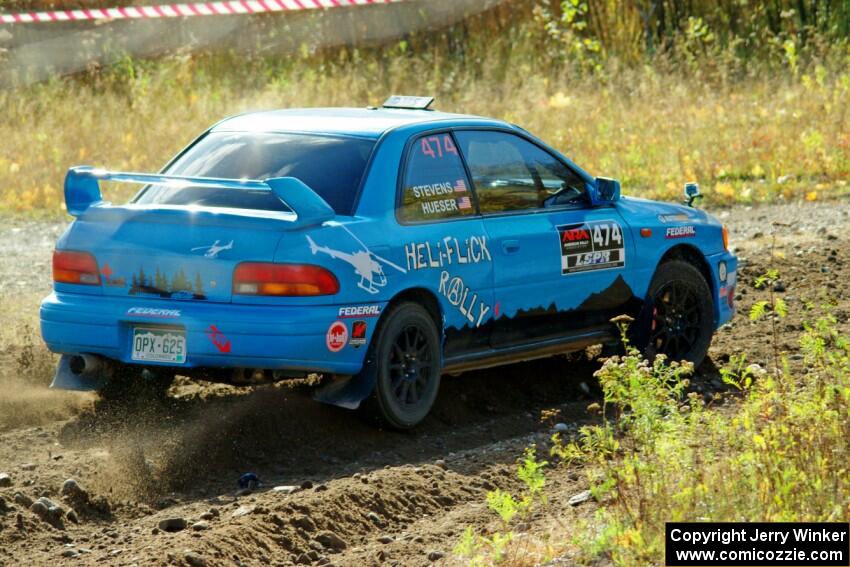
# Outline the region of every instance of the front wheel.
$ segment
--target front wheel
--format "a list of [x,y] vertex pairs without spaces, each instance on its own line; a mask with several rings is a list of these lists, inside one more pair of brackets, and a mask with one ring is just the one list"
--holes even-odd
[[671,360],[686,360],[699,367],[708,352],[714,329],[714,312],[711,290],[701,272],[689,262],[674,260],[659,266],[650,285],[646,303],[636,324],[636,344],[644,353],[646,357],[652,359],[659,354],[663,354]]
[[441,375],[439,334],[435,322],[427,311],[420,304],[405,302],[394,306],[386,313],[367,359],[365,371],[376,372],[376,385],[372,397],[364,407],[368,413],[396,429],[409,429],[415,426],[427,416],[436,399]]

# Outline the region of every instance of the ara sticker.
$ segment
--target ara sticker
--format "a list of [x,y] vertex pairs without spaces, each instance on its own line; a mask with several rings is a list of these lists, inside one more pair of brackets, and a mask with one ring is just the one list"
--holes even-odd
[[357,320],[352,323],[351,338],[350,336],[349,344],[355,347],[355,348],[366,344],[367,322],[364,320]]
[[691,225],[687,226],[667,227],[666,232],[665,239],[685,238],[696,237],[696,232],[695,227]]
[[557,226],[561,251],[561,267],[562,275],[587,271],[623,267],[625,263],[625,248],[622,228],[617,222],[609,220]]
[[340,307],[338,313],[338,318],[355,318],[376,317],[380,315],[381,311],[381,305],[360,305],[358,306],[350,306]]
[[326,334],[326,346],[329,351],[335,353],[340,351],[344,348],[348,341],[349,334],[346,325],[341,321],[335,321],[329,328]]
[[127,310],[126,315],[128,316],[154,318],[179,318],[181,315],[181,311],[177,309],[164,309],[144,307],[132,307]]
[[383,264],[403,273],[407,273],[406,269],[374,253],[344,225],[338,225],[348,233],[361,249],[351,252],[346,252],[319,245],[308,235],[306,237],[312,254],[315,255],[321,252],[335,259],[341,260],[351,265],[354,269],[355,275],[359,277],[358,287],[371,294],[379,293],[379,289],[387,285],[387,278],[383,269]]

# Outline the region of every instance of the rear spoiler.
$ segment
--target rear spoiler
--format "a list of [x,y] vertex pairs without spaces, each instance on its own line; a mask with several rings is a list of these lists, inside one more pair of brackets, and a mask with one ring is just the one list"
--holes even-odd
[[265,180],[241,180],[217,178],[177,176],[172,175],[112,172],[87,166],[79,166],[69,169],[65,179],[64,188],[66,207],[69,214],[78,218],[91,207],[110,207],[108,202],[103,201],[99,181],[109,181],[127,183],[162,185],[177,187],[199,187],[233,189],[243,189],[257,191],[270,191],[294,212],[297,218],[294,222],[297,226],[308,226],[318,224],[334,218],[335,212],[327,202],[308,186],[298,179],[291,177],[270,178]]

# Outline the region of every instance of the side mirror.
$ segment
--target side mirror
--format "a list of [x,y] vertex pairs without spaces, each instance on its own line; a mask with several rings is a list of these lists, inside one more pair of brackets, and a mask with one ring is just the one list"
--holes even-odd
[[703,197],[700,191],[698,183],[694,182],[689,182],[684,185],[685,204],[692,207],[694,201]]
[[608,204],[616,202],[620,199],[621,189],[620,181],[614,179],[602,177],[597,177],[595,181],[596,187],[595,204]]

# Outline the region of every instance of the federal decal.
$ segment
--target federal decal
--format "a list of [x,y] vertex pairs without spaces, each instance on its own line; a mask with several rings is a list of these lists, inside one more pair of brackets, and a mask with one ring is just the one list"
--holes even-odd
[[696,237],[696,232],[695,227],[691,225],[687,226],[667,227],[666,232],[665,239],[685,238]]
[[126,315],[129,316],[155,318],[177,318],[181,317],[181,311],[178,309],[164,309],[144,307],[132,307],[127,310]]
[[381,312],[381,305],[360,305],[358,306],[350,306],[340,307],[338,313],[338,318],[366,318],[379,316]]

